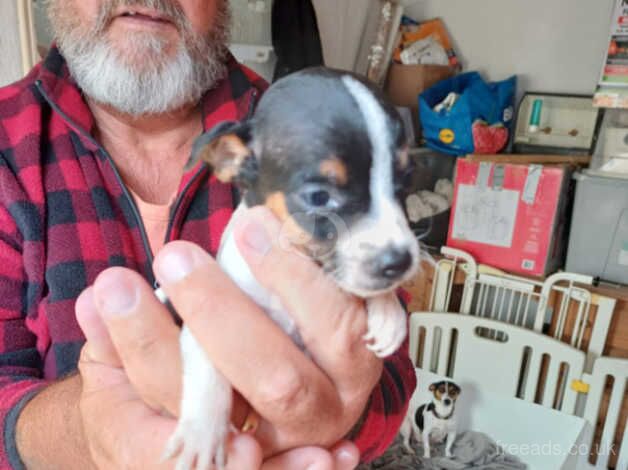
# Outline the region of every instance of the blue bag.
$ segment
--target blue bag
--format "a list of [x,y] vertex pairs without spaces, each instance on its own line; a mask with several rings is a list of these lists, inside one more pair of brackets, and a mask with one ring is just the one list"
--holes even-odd
[[[420,119],[424,137],[427,146],[441,152],[456,155],[473,153],[474,149],[472,127],[475,120],[482,119],[490,125],[498,123],[502,123],[508,130],[510,136],[513,113],[513,107],[516,84],[516,75],[500,82],[486,83],[478,72],[467,72],[439,82],[419,95],[419,107]],[[443,110],[436,112],[433,108],[444,100],[451,91],[460,95],[457,101],[449,111]]]

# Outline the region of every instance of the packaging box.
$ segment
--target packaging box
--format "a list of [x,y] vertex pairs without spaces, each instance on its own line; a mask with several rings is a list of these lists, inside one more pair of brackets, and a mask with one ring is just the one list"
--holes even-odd
[[420,130],[418,114],[418,95],[431,86],[439,81],[449,77],[455,73],[455,69],[449,66],[433,65],[405,65],[396,63],[392,63],[389,68],[385,87],[385,91],[391,102],[397,106],[406,107],[410,108],[414,122],[416,136],[420,135]]
[[467,251],[478,261],[507,271],[536,276],[542,276],[555,271],[563,265],[566,250],[566,243],[572,188],[571,176],[574,168],[568,165],[551,165],[500,163],[458,159],[454,184],[454,196],[448,234],[447,245]]

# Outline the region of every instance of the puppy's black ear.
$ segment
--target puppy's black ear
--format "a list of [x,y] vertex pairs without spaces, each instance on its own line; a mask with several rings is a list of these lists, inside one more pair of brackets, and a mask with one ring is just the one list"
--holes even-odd
[[257,176],[255,159],[252,151],[249,146],[252,139],[252,129],[249,122],[223,122],[197,138],[193,145],[191,156],[185,171],[191,168],[200,160],[209,164],[217,178],[224,182],[238,182],[244,185]]
[[429,387],[429,391],[432,392],[434,391],[437,385],[437,383],[431,383]]

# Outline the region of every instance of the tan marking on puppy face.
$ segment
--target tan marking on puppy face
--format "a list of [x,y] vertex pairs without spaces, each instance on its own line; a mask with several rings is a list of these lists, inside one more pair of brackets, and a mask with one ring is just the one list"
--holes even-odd
[[319,169],[321,175],[329,179],[335,183],[339,185],[344,185],[348,182],[348,177],[347,168],[344,163],[335,157],[331,157],[320,164]]
[[228,134],[219,137],[214,141],[205,147],[200,153],[199,158],[205,161],[213,167],[214,173],[219,180],[226,183],[231,181],[236,177],[245,158],[250,155],[250,151],[240,138],[233,134]]
[[278,219],[282,222],[286,221],[290,216],[285,199],[284,193],[280,192],[276,192],[271,194],[266,198],[265,205],[276,215]]
[[307,246],[312,245],[313,236],[301,228],[291,215],[288,210],[285,198],[285,194],[281,192],[276,192],[269,195],[266,199],[265,204],[275,215],[282,223],[281,236],[287,239],[279,242],[287,242],[294,247],[299,250],[307,253]]

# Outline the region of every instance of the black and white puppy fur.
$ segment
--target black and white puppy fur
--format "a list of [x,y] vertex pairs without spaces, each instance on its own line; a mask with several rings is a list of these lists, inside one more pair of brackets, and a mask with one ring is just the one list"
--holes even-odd
[[440,381],[430,385],[429,389],[433,394],[433,400],[418,407],[414,413],[408,413],[401,428],[400,433],[403,438],[403,443],[407,450],[414,452],[410,444],[410,440],[413,435],[416,440],[421,436],[424,450],[424,457],[431,458],[430,440],[440,442],[446,439],[445,453],[446,457],[452,457],[451,450],[457,434],[457,422],[454,414],[456,401],[461,391],[458,385],[450,381]]
[[[265,92],[252,118],[242,123],[224,123],[198,138],[193,148],[193,160],[201,159],[209,164],[220,181],[236,183],[244,197],[232,218],[232,223],[248,207],[267,205],[282,223],[283,230],[294,246],[313,259],[345,290],[366,299],[368,322],[365,345],[378,356],[384,357],[396,351],[406,336],[406,314],[394,290],[415,273],[419,262],[419,245],[407,223],[399,198],[403,179],[410,167],[403,126],[395,108],[386,102],[378,90],[363,79],[348,73],[322,68],[305,70],[279,80]],[[230,427],[232,392],[230,384],[215,368],[185,325],[180,336],[183,361],[183,392],[178,425],[164,452],[165,459],[178,455],[177,469],[206,469],[225,466],[225,443]],[[303,348],[295,323],[278,298],[260,286],[239,252],[232,236],[231,224],[225,229],[217,259],[228,275],[267,312],[272,319]]]

